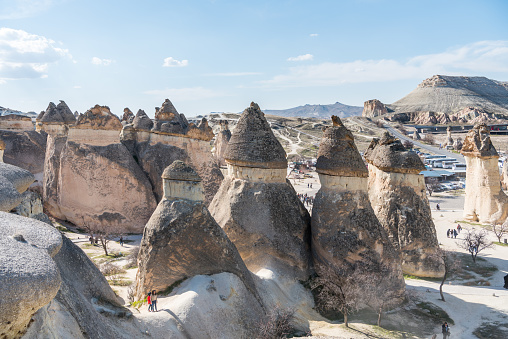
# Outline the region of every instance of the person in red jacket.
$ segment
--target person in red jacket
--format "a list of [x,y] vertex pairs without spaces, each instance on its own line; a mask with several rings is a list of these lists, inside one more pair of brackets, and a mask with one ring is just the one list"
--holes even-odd
[[148,304],[148,311],[151,312],[152,310],[151,296],[151,292],[148,292],[147,300]]

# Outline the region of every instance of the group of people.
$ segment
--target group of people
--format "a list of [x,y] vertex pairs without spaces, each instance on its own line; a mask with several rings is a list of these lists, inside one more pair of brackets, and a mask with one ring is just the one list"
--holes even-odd
[[158,312],[157,307],[157,295],[156,290],[152,290],[151,292],[148,292],[147,299],[148,307],[148,311],[151,312]]
[[314,197],[308,196],[308,194],[306,193],[304,194],[298,194],[298,198],[305,204],[308,206],[313,204],[314,200]]
[[461,233],[462,228],[460,224],[457,224],[457,225],[456,229],[448,229],[447,232],[447,237],[449,238],[451,237],[456,239],[457,235]]

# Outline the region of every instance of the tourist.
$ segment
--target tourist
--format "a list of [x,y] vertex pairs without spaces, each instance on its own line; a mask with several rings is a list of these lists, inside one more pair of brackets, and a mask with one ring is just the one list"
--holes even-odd
[[504,286],[502,286],[506,289],[508,289],[508,274],[504,276]]
[[462,228],[459,223],[457,226],[457,230],[460,235],[460,232]]
[[450,229],[448,229],[447,232],[447,236],[449,239],[450,235]]
[[91,236],[90,235],[89,240],[91,245],[93,245],[93,237]]
[[457,236],[458,235],[457,230],[456,231],[454,228],[453,233],[455,240]]
[[439,203],[436,205],[436,209],[439,211],[440,210],[440,206]]
[[147,298],[148,308],[148,312],[151,312],[152,310],[151,296],[151,292],[148,292]]
[[122,247],[124,243],[123,238],[121,235],[119,242]]
[[153,290],[152,293],[151,297],[152,307],[152,312],[158,312],[157,309],[157,297],[156,290]]
[[447,322],[444,322],[442,326],[442,329],[443,339],[445,339],[450,336],[449,324],[448,326]]

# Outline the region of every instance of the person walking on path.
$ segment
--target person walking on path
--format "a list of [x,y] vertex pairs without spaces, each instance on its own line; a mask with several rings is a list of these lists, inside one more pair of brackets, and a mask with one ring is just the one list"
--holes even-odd
[[454,229],[453,231],[453,235],[456,240],[457,234],[458,236],[457,230]]
[[148,306],[149,304],[148,308],[148,312],[151,312],[152,310],[151,294],[151,292],[148,292],[147,300]]
[[124,241],[123,242],[123,238],[121,235],[119,242],[122,247],[123,247]]
[[448,228],[447,232],[447,236],[449,239],[450,235],[450,231]]
[[449,324],[448,326],[447,322],[444,322],[442,326],[442,329],[443,339],[447,339],[450,335]]
[[462,228],[460,224],[457,225],[457,230],[460,235],[460,232]]
[[152,312],[158,312],[157,309],[157,297],[156,290],[153,290],[151,296],[152,308]]

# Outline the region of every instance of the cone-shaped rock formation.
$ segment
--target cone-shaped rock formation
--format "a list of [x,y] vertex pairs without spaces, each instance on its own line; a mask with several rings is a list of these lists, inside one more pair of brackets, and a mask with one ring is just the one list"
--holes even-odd
[[464,216],[467,220],[478,221],[485,223],[503,223],[506,219],[508,215],[508,198],[501,188],[498,161],[499,156],[490,139],[490,133],[488,128],[484,123],[475,125],[468,133],[463,143],[461,151],[465,158],[467,167],[466,172],[466,193],[464,207]]
[[276,138],[258,105],[253,103],[243,113],[231,138],[224,155],[228,168],[228,173],[210,206],[211,213],[238,249],[248,268],[254,272],[264,268],[290,277],[304,279],[308,278],[309,250],[309,215],[290,184],[286,180],[286,171],[287,163],[284,150]]
[[376,217],[370,203],[367,190],[367,178],[368,172],[355,145],[352,133],[343,125],[338,117],[332,117],[333,126],[325,129],[320,145],[316,167],[322,185],[315,198],[312,213],[312,240],[313,258],[316,265],[329,265],[347,274],[360,268],[376,273],[383,270],[385,282],[392,290],[401,291],[405,288],[401,269],[400,256],[390,241],[386,232]]
[[236,248],[210,214],[204,203],[203,189],[201,179],[193,169],[180,161],[176,161],[163,172],[164,188],[164,197],[159,204],[145,227],[139,253],[136,296],[139,300],[149,291],[153,289],[160,291],[165,290],[177,281],[199,275],[227,272],[236,274],[244,283],[247,288],[256,295],[254,283],[250,274],[240,256]]
[[377,217],[387,232],[395,248],[399,250],[401,255],[403,272],[412,275],[426,277],[441,277],[444,273],[444,267],[441,259],[437,254],[439,247],[435,227],[433,222],[429,203],[427,199],[424,178],[419,173],[426,168],[416,153],[406,150],[400,141],[387,132],[380,140],[376,139],[372,141],[364,155],[366,160],[369,164],[369,196],[372,206]]

